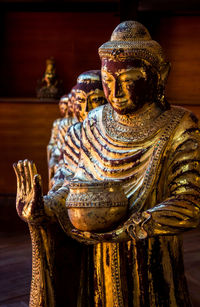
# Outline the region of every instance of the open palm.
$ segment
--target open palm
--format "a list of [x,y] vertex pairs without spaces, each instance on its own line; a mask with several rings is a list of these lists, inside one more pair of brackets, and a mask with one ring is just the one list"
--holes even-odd
[[17,179],[17,188],[16,207],[18,214],[20,218],[27,222],[34,223],[41,221],[44,217],[44,204],[42,190],[41,180],[41,176],[37,174],[37,170],[35,164],[31,161],[26,160],[22,161],[21,160],[17,163],[13,164]]

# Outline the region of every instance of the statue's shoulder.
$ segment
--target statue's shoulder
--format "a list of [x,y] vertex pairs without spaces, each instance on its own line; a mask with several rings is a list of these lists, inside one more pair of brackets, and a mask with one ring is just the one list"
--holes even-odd
[[191,111],[190,110],[183,107],[177,106],[172,106],[171,108],[171,112],[174,113],[174,111],[177,115],[182,114],[182,116],[180,118],[180,124],[184,123],[184,126],[191,125],[198,126],[199,121],[196,115]]
[[98,122],[102,120],[102,117],[103,111],[106,105],[101,105],[103,106],[100,106],[94,109],[89,112],[87,117],[84,121],[83,123],[83,127],[85,127],[89,125],[90,126],[97,124],[98,124]]
[[76,123],[77,121],[72,117],[64,117],[66,118],[62,118],[59,123],[59,127],[62,128],[68,127]]
[[53,125],[53,127],[58,127],[62,119],[63,118],[56,118],[58,119],[54,120]]
[[199,123],[198,119],[195,114],[190,111],[190,110],[180,107],[173,106],[171,109],[172,114],[181,114],[178,121],[175,129],[174,132],[172,143],[174,143],[174,146],[177,146],[181,140],[193,139],[195,138],[200,145],[200,136]]
[[75,123],[69,127],[68,132],[67,130],[67,135],[71,137],[71,136],[76,135],[78,137],[79,137],[81,133],[82,125],[84,123],[80,122],[77,122]]

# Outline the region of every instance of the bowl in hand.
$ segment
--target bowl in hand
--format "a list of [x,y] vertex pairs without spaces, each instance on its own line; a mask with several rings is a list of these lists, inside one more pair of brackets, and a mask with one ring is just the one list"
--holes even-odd
[[126,216],[128,204],[128,200],[124,193],[121,182],[117,181],[71,181],[69,184],[69,192],[68,196],[66,200],[66,207],[67,207],[70,220],[74,227],[80,230],[85,231],[96,231],[96,232],[110,229],[111,228],[122,220],[122,218]]

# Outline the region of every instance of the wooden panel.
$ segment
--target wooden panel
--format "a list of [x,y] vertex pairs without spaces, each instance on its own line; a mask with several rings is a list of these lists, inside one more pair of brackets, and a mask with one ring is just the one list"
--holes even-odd
[[76,79],[79,74],[87,70],[100,68],[100,62],[98,54],[98,47],[103,43],[109,39],[112,31],[119,22],[119,18],[112,13],[78,13],[56,12],[7,12],[1,19],[1,39],[2,43],[0,49],[1,62],[0,89],[0,96],[4,96],[11,97],[15,96],[26,97],[35,97],[36,81],[43,76],[45,68],[45,62],[48,57],[52,56],[56,59],[57,67],[57,73],[63,81],[67,93],[75,85]]
[[47,191],[47,172],[46,147],[49,141],[51,128],[53,120],[59,116],[58,108],[57,104],[43,103],[30,103],[26,102],[18,103],[0,103],[1,112],[0,131],[1,147],[0,170],[1,168],[0,185],[0,194],[16,194],[16,180],[12,165],[15,162],[21,159],[29,159],[34,161],[38,168],[38,172],[42,175],[45,194]]
[[172,65],[170,76],[168,82],[167,93],[169,100],[176,104],[200,104],[200,72],[199,68],[200,64],[200,16],[175,16],[173,17],[162,17],[159,24],[157,26],[157,33],[156,37],[160,42],[169,58]]

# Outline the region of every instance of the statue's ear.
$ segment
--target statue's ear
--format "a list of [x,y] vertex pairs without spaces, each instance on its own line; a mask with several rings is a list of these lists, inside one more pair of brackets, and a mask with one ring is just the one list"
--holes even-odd
[[171,67],[171,63],[169,62],[164,62],[166,63],[162,64],[160,72],[160,83],[164,86],[167,80]]

